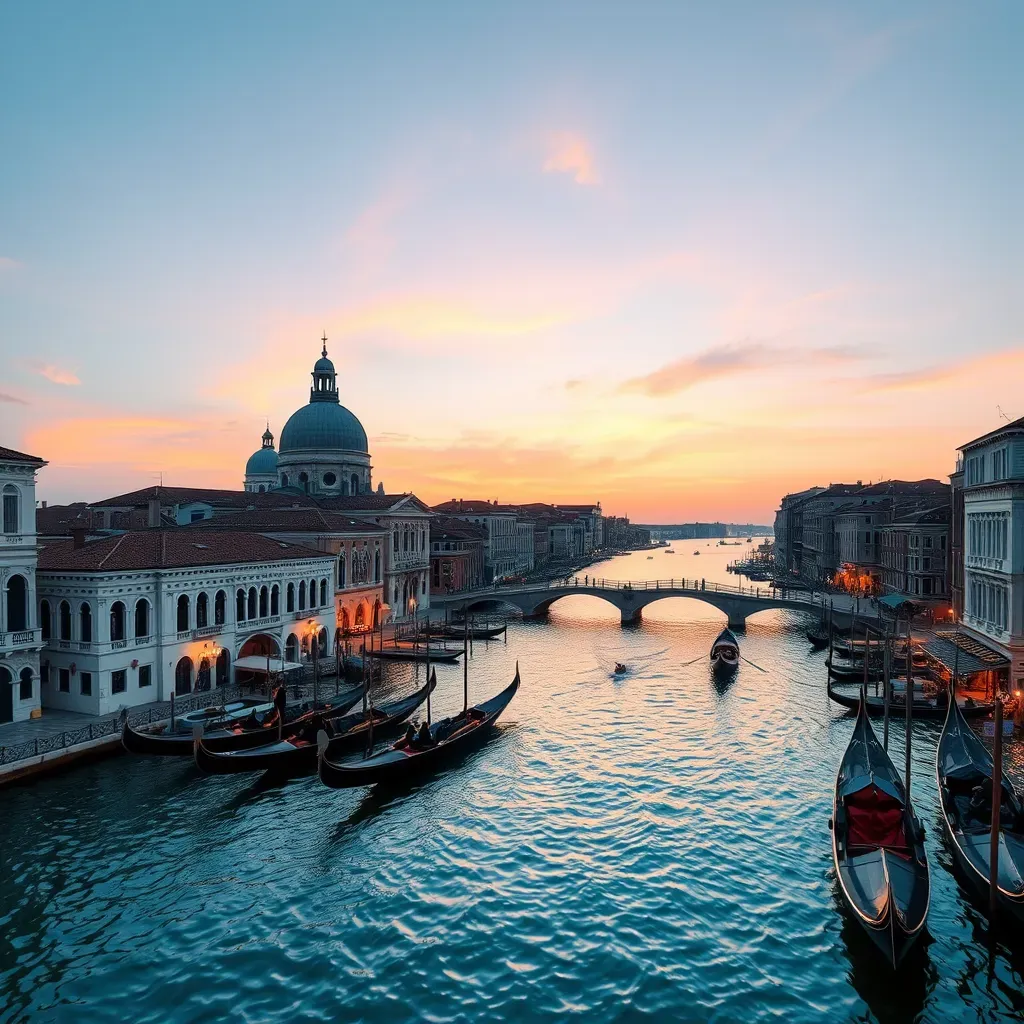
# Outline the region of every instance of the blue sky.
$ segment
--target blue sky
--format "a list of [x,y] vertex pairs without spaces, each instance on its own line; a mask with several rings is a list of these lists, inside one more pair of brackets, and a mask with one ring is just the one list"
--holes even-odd
[[435,501],[454,496],[594,500],[638,518],[766,518],[781,492],[831,480],[947,474],[956,444],[1021,413],[1024,232],[1021,197],[1024,9],[1018,4],[268,4],[82,5],[41,3],[0,8],[0,442],[49,458],[40,493],[52,500],[88,499],[153,481],[234,487],[268,416],[275,433],[304,398],[322,330],[338,367],[342,399],[367,426],[378,480]]

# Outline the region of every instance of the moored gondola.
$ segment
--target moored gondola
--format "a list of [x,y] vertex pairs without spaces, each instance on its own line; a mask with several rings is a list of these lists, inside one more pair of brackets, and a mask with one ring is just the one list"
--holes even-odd
[[833,859],[840,888],[845,904],[893,968],[897,967],[924,928],[930,901],[930,879],[924,844],[924,831],[906,796],[905,786],[873,731],[864,706],[860,706],[852,737],[842,760],[835,785],[833,815],[828,824],[832,832]]
[[333,761],[326,755],[330,742],[325,734],[320,737],[319,775],[322,782],[332,788],[349,788],[384,783],[415,781],[433,771],[452,758],[470,751],[486,740],[495,722],[514,697],[520,685],[518,663],[515,676],[510,685],[490,700],[469,708],[457,716],[437,721],[430,726],[432,746],[402,741],[372,757],[340,762]]
[[314,772],[317,765],[317,733],[323,728],[331,738],[329,746],[336,755],[357,750],[365,744],[372,727],[372,735],[383,737],[394,734],[426,699],[428,692],[436,688],[436,673],[432,673],[429,682],[408,697],[385,705],[338,718],[318,715],[309,716],[300,728],[284,739],[254,748],[220,752],[212,751],[201,734],[194,741],[194,757],[198,767],[208,774],[225,774],[260,771],[291,776]]
[[805,634],[812,647],[817,650],[821,650],[828,646],[829,642],[829,634],[827,624],[821,623],[808,629]]
[[367,652],[367,656],[375,659],[396,661],[415,662],[444,663],[453,664],[464,653],[460,650],[453,651],[440,648],[433,648],[428,651],[425,647],[415,648],[410,645],[406,647],[387,647]]
[[[993,783],[993,758],[966,722],[958,704],[953,703],[948,711],[936,751],[936,774],[944,830],[952,845],[956,865],[972,889],[980,896],[990,896]],[[1024,804],[1004,772],[1001,782],[996,903],[998,911],[1024,925]]]
[[732,673],[738,668],[740,657],[738,640],[730,629],[726,628],[721,632],[712,645],[710,656],[712,670],[717,674],[722,675]]
[[[275,741],[278,737],[278,710],[272,705],[260,705],[250,710],[247,715],[223,723],[217,721],[201,726],[208,749],[218,751],[242,749]],[[138,730],[131,727],[126,713],[122,728],[122,746],[130,753],[146,755],[171,756],[191,756],[193,752],[193,734],[171,729],[169,724],[153,731]],[[300,728],[306,717],[328,711],[333,715],[343,716],[362,699],[365,687],[361,685],[343,692],[328,702],[323,702],[316,708],[308,701],[286,704],[281,733],[286,736],[291,730]]]
[[[915,688],[911,712],[912,718],[919,720],[940,721],[946,719],[947,711],[946,694],[943,690],[934,698],[919,697]],[[835,703],[850,710],[857,710],[861,702],[861,696],[841,692],[835,689],[830,678],[827,684],[828,697]],[[993,706],[991,702],[977,703],[969,698],[961,702],[960,708],[962,715],[968,718],[977,718],[991,714]],[[865,711],[872,717],[880,717],[884,715],[884,695],[869,695],[864,698]],[[895,717],[902,718],[905,712],[904,698],[902,694],[890,694],[890,713]]]

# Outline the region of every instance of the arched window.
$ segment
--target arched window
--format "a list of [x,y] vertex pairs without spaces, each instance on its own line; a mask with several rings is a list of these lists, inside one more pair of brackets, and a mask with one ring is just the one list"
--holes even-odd
[[402,613],[404,615],[407,609],[409,596],[408,587],[408,581],[407,579],[403,581],[402,597],[403,595],[401,615]]
[[375,552],[374,567],[374,582],[381,582],[381,554],[379,549]]
[[344,589],[346,585],[346,553],[343,548],[339,555],[338,564],[338,585],[339,589]]
[[298,661],[298,655],[299,651],[298,640],[295,634],[290,634],[286,640],[285,651],[285,660],[294,663]]
[[307,635],[303,635],[301,642],[301,652],[303,660],[308,660],[311,655],[311,650],[310,637]]
[[354,495],[359,493],[359,480],[357,474],[352,473],[351,478],[351,493]]
[[258,488],[258,493],[264,493],[266,489],[264,485],[260,484]]
[[196,681],[196,691],[204,691],[211,689],[211,668],[209,659],[204,657],[200,661]]
[[393,548],[396,553],[400,550],[399,543],[399,532],[396,528],[393,534]]
[[28,617],[28,588],[26,578],[15,573],[8,581],[7,590],[7,631],[18,631],[27,629]]
[[3,489],[3,534],[15,534],[19,533],[20,517],[20,491],[12,484],[6,484]]
[[357,628],[361,628],[365,626],[365,618],[364,605],[361,601],[356,610],[355,617],[355,625]]
[[238,588],[236,595],[236,621],[241,622],[245,620],[245,613],[246,609],[245,605],[246,599],[244,589]]
[[214,611],[214,624],[221,625],[225,624],[226,618],[226,594],[223,590],[219,590],[215,596]]
[[270,600],[270,616],[276,616],[280,614],[280,589],[278,584],[274,584],[271,589]]
[[201,592],[197,597],[196,608],[196,628],[202,628],[208,626],[208,596],[205,592]]
[[80,635],[79,639],[83,642],[90,643],[92,640],[92,619],[91,606],[87,603],[83,603],[80,608]]
[[33,678],[31,668],[27,667],[21,670],[20,677],[20,690],[19,695],[21,700],[31,700],[33,695]]
[[175,694],[179,696],[186,695],[191,692],[193,666],[189,657],[182,657],[177,664],[175,671]]
[[259,594],[259,614],[260,618],[264,618],[268,616],[269,612],[269,594],[267,586],[263,585],[260,589]]
[[342,624],[341,628],[344,633],[348,632],[350,628],[350,622],[348,609],[343,609],[342,614]]
[[319,649],[318,654],[319,657],[325,657],[328,652],[329,636],[326,628],[321,628],[317,636]]
[[327,590],[328,586],[326,578],[321,580],[320,585],[320,607],[326,607],[327,603]]
[[409,530],[407,529],[403,531],[403,551],[409,551]]
[[139,599],[136,604],[135,609],[135,630],[134,634],[136,638],[143,638],[149,636],[149,603],[144,599]]
[[70,604],[66,601],[62,601],[59,607],[59,638],[62,640],[71,640],[71,611]]
[[394,592],[393,605],[397,606],[399,599],[399,594],[398,585],[396,581],[394,588]]
[[306,584],[304,580],[299,582],[298,593],[298,608],[300,611],[305,609],[306,605]]
[[286,612],[295,612],[295,590],[293,582],[288,582],[286,590]]
[[249,587],[247,605],[247,616],[250,620],[257,618],[258,599],[256,587]]
[[308,474],[304,472],[300,472],[299,477],[299,481],[300,485],[304,491],[308,491],[308,483],[309,481]]
[[309,592],[308,590],[309,604],[310,608],[313,608],[317,606],[317,584],[315,579],[311,579],[309,582]]
[[229,681],[230,659],[230,655],[227,648],[222,648],[217,660],[216,671],[216,684],[218,687],[227,685]]
[[40,604],[40,624],[42,632],[42,640],[46,641],[50,640],[52,627],[50,603],[44,599]]
[[280,480],[281,482],[281,487],[287,487],[289,484],[289,478],[287,474],[281,474]]
[[181,594],[177,601],[177,629],[179,633],[190,629],[190,600],[187,594]]

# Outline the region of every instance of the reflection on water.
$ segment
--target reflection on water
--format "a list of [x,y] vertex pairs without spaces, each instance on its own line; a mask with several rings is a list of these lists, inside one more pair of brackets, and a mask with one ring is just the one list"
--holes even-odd
[[[990,956],[986,921],[949,872],[950,856],[941,843],[932,767],[938,727],[919,723],[914,733],[915,798],[927,828],[933,880],[929,935],[895,982],[836,901],[827,826],[834,775],[853,722],[824,697],[824,652],[809,652],[798,615],[767,611],[751,618],[741,640],[743,654],[767,673],[743,663],[733,681],[715,682],[705,657],[724,617],[703,603],[674,597],[647,608],[640,626],[623,630],[617,610],[595,598],[574,596],[554,605],[548,621],[514,624],[505,643],[474,644],[470,696],[483,699],[508,684],[518,657],[524,682],[491,744],[425,784],[389,790],[329,791],[310,778],[280,784],[237,776],[201,778],[190,764],[120,757],[0,795],[4,827],[0,842],[0,1020],[177,1021],[233,1019],[241,1021],[543,1019],[574,1011],[595,1019],[974,1021],[1021,1018],[1021,953],[1001,946]],[[733,583],[722,568],[741,549],[685,546],[675,555],[619,557],[590,571],[620,578],[700,576]],[[439,666],[435,714],[461,708],[462,667]],[[405,693],[418,677],[415,667],[395,666],[388,689]],[[902,733],[895,729],[891,756],[902,765]]]

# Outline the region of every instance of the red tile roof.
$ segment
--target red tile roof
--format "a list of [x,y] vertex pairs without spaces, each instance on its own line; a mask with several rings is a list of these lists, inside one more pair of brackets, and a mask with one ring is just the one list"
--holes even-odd
[[64,541],[44,546],[39,554],[38,571],[43,572],[110,572],[215,565],[244,564],[316,558],[333,558],[310,548],[287,544],[253,533],[178,528],[171,530],[151,530],[130,532],[89,542],[79,549]]
[[435,541],[447,539],[474,540],[484,541],[486,537],[486,531],[483,526],[454,517],[436,515],[430,519],[430,540]]
[[432,507],[433,511],[453,515],[515,515],[519,513],[521,506],[492,503],[485,500],[463,499],[453,499],[449,501]]
[[291,506],[311,503],[311,498],[276,492],[261,493],[238,490],[161,486],[155,485],[90,503],[94,507],[147,507],[150,500],[157,498],[163,506],[169,506],[196,503],[203,503],[222,508],[249,508]]
[[317,496],[309,500],[322,508],[338,511],[361,512],[387,511],[404,502],[406,506],[419,511],[430,511],[428,506],[410,492],[394,494],[381,494],[374,492],[369,494],[330,496]]
[[8,448],[0,446],[0,461],[36,464],[40,466],[46,465],[46,461],[41,458]]
[[385,527],[352,518],[340,512],[314,507],[296,508],[289,507],[229,512],[211,519],[205,519],[184,528],[193,531],[197,529],[240,530],[263,533],[268,532],[353,533],[366,533],[382,535],[386,532]]

